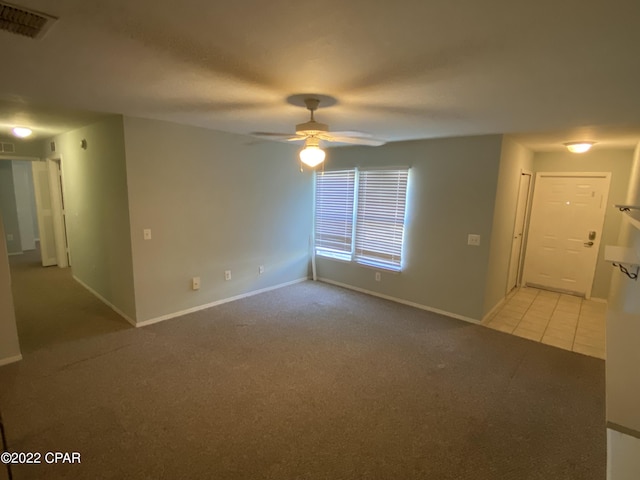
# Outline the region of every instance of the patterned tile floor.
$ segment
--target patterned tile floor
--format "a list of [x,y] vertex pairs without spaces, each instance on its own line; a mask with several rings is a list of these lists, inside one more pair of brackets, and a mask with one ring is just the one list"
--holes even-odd
[[483,323],[487,327],[564,349],[599,358],[605,359],[605,335],[606,303],[597,302],[579,297],[528,287],[517,290],[509,296],[503,306]]

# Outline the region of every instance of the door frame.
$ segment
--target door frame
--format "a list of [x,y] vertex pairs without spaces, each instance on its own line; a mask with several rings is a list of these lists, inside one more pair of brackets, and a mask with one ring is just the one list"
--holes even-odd
[[[521,244],[518,255],[518,262],[514,290],[522,286],[523,275],[526,239],[528,235],[529,219],[531,210],[534,186],[534,175],[532,171],[526,170],[521,168],[519,174],[516,207],[514,214],[514,224],[512,238],[515,234],[517,227],[517,221],[518,205],[520,197],[520,189],[522,185],[522,177],[527,175],[530,177],[529,182],[528,193],[525,199],[523,225]],[[510,275],[512,264],[514,260],[513,255],[513,246],[512,248],[509,260],[507,275],[506,295],[510,293]],[[512,242],[513,245],[513,237]]]
[[[531,208],[530,213],[533,214],[533,197],[540,178],[545,176],[550,177],[579,177],[596,178],[598,177],[607,179],[607,184],[603,196],[603,200],[605,207],[608,200],[610,191],[612,172],[582,172],[578,171],[570,172],[559,172],[547,171],[545,172],[536,172],[534,187],[531,198]],[[585,294],[585,299],[590,299],[595,277],[595,271],[597,267],[600,248],[602,245],[602,240],[604,225],[606,218],[606,210],[605,208],[600,227],[600,242],[593,269],[590,273]],[[527,248],[523,259],[525,262],[523,267],[522,284],[527,286],[527,271],[526,256],[528,253],[528,237],[530,226],[530,222],[527,226]]]
[[[54,232],[56,247],[57,265],[61,268],[68,268],[71,264],[70,246],[69,248],[66,215],[64,204],[65,193],[64,184],[63,162],[61,153],[55,153],[46,157],[46,161],[49,172],[49,183],[54,225]],[[51,168],[59,168],[59,174],[57,177],[57,185],[53,177],[55,173]]]

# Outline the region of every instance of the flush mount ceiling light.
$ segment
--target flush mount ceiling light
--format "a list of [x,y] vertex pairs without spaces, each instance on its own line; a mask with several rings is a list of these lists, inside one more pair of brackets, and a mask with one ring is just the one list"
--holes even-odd
[[318,165],[324,161],[325,157],[325,153],[319,146],[319,139],[315,137],[308,137],[305,142],[305,147],[300,152],[299,156],[301,161],[307,165],[312,168]]
[[586,142],[583,141],[579,142],[575,142],[563,143],[569,151],[573,153],[582,153],[586,152],[591,149],[595,142]]
[[30,136],[32,134],[32,130],[30,128],[26,127],[14,127],[12,130],[14,136],[21,138],[25,138]]

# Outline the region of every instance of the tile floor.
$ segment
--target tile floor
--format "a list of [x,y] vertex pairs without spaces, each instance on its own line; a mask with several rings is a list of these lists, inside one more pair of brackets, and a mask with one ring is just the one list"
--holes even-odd
[[488,327],[525,338],[591,356],[605,359],[605,326],[606,304],[574,296],[528,287],[517,290],[509,296],[504,304],[483,323]]

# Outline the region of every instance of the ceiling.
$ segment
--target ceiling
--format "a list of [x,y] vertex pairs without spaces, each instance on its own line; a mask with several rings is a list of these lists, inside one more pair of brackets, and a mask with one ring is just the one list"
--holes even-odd
[[0,77],[0,134],[7,134],[13,124],[30,124],[41,138],[89,123],[107,112],[171,121],[244,134],[256,131],[291,132],[296,124],[307,120],[306,111],[285,101],[292,94],[311,92],[333,96],[338,103],[323,110],[322,103],[315,119],[329,124],[332,130],[359,130],[390,141],[495,133],[514,134],[518,141],[535,150],[561,148],[562,141],[593,140],[601,146],[634,147],[640,140],[640,28],[640,3],[635,0],[539,0],[524,3],[510,0],[421,0],[377,1],[238,0],[223,2],[204,0],[112,0],[103,3],[80,0],[11,0],[21,6],[59,17],[43,38],[35,40],[0,31],[3,73]]

